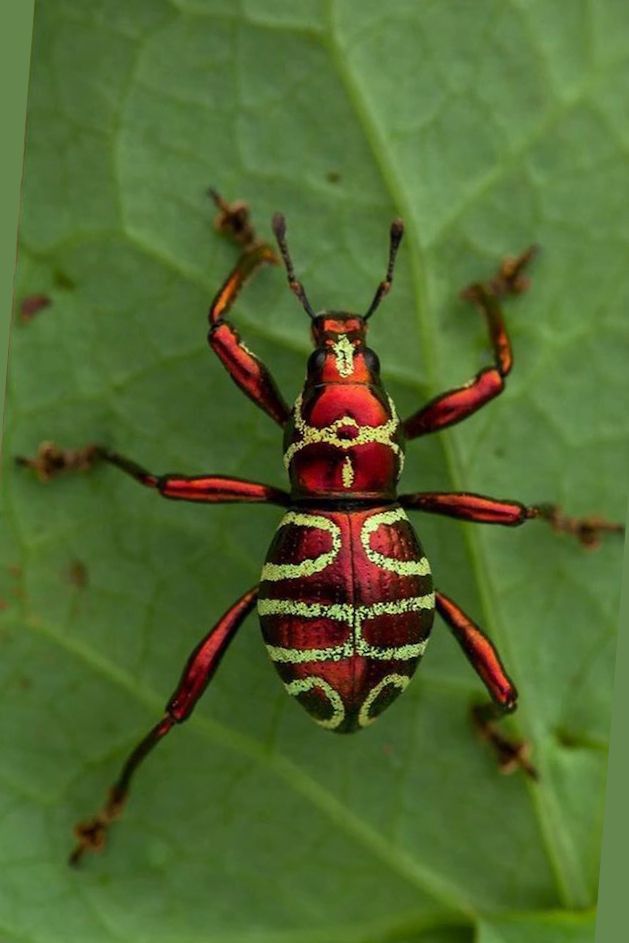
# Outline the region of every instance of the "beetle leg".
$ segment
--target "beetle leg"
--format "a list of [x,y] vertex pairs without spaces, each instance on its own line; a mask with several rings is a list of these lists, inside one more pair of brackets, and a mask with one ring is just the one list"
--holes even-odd
[[40,444],[34,457],[16,456],[15,461],[18,465],[32,469],[43,483],[60,474],[67,471],[86,471],[92,468],[95,463],[100,458],[98,445],[90,444],[84,447],[73,449],[64,449],[49,441],[45,441]]
[[503,712],[512,712],[517,707],[517,690],[506,673],[496,649],[480,628],[448,597],[437,591],[436,596],[436,609],[452,630],[457,641],[475,670],[485,685],[492,699]]
[[580,518],[564,515],[558,506],[551,504],[541,504],[537,506],[527,508],[527,518],[537,518],[547,521],[553,530],[559,533],[566,533],[575,537],[585,548],[594,549],[599,545],[601,536],[606,533],[625,534],[625,525],[617,522],[611,522],[598,515],[591,515]]
[[473,283],[462,292],[462,297],[474,303],[486,318],[495,364],[480,371],[469,383],[439,395],[404,421],[403,427],[406,438],[411,439],[447,427],[463,420],[501,393],[505,385],[505,378],[511,370],[513,362],[511,347],[499,299],[505,295],[522,293],[528,286],[528,281],[522,273],[535,251],[535,247],[531,246],[515,259],[510,258],[503,261],[496,276],[485,283]]
[[493,703],[486,707],[474,709],[473,714],[476,725],[498,753],[501,770],[508,772],[519,766],[531,777],[536,778],[536,771],[528,760],[527,743],[507,740],[496,728],[495,723],[502,715],[513,712],[517,705],[517,690],[507,674],[496,649],[484,633],[456,603],[440,592],[436,592],[435,597],[437,610],[451,630],[472,666],[487,688]]
[[261,502],[287,506],[290,502],[290,495],[281,489],[248,480],[216,475],[188,476],[177,474],[155,475],[133,461],[104,446],[91,444],[83,448],[64,450],[49,441],[40,445],[36,456],[32,459],[17,457],[16,461],[20,464],[34,469],[42,481],[46,481],[64,471],[88,470],[100,461],[105,461],[127,473],[140,483],[155,489],[164,497],[201,503]]
[[104,847],[109,826],[120,816],[128,796],[131,781],[136,771],[145,758],[172,728],[189,717],[216,670],[228,646],[242,622],[255,605],[259,589],[255,587],[243,595],[221,618],[195,649],[190,656],[178,685],[168,703],[163,717],[138,744],[128,757],[101,810],[92,818],[77,825],[74,830],[78,841],[69,858],[70,865],[77,865],[86,852],[99,851]]
[[477,494],[461,492],[443,493],[428,493],[402,494],[398,499],[404,508],[440,514],[463,520],[479,523],[499,524],[506,526],[518,526],[529,520],[538,519],[548,522],[555,531],[572,535],[585,547],[591,549],[599,545],[601,535],[608,533],[624,534],[625,528],[623,524],[610,522],[603,518],[595,515],[578,518],[564,515],[556,505],[544,504],[528,506],[516,501],[500,500]]
[[208,341],[234,381],[250,399],[283,427],[289,415],[289,409],[269,370],[241,341],[238,333],[226,318],[244,283],[260,265],[279,263],[276,254],[270,245],[257,239],[249,221],[249,209],[241,200],[230,205],[211,189],[210,194],[219,208],[216,226],[219,231],[225,233],[243,247],[239,259],[214,298],[209,311],[210,328]]
[[496,752],[500,771],[506,774],[512,773],[521,767],[532,779],[538,779],[539,775],[536,769],[529,761],[530,751],[530,744],[526,741],[512,739],[505,736],[499,729],[497,724],[503,715],[493,702],[477,705],[472,708],[472,717],[474,725],[483,739],[487,740]]

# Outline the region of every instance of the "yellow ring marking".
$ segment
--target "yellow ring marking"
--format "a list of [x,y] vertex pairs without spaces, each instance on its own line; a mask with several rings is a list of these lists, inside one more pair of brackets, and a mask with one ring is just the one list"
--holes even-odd
[[285,684],[286,690],[293,696],[305,693],[315,687],[320,687],[327,697],[332,707],[333,713],[331,718],[321,720],[321,719],[314,718],[319,725],[327,729],[334,729],[341,724],[345,716],[345,707],[342,699],[338,692],[325,680],[319,677],[311,676],[307,678],[295,680]]
[[414,575],[425,576],[430,575],[431,571],[429,563],[425,555],[418,560],[404,561],[385,556],[372,548],[370,542],[371,535],[381,526],[390,525],[402,520],[409,521],[403,507],[395,510],[377,513],[366,519],[361,529],[360,539],[367,556],[376,566],[403,576]]
[[394,673],[386,676],[371,690],[360,708],[358,720],[359,724],[363,727],[367,726],[375,721],[376,717],[370,717],[369,712],[373,704],[384,688],[390,685],[394,685],[404,691],[411,679],[407,676]]
[[291,524],[303,527],[309,527],[328,532],[332,538],[332,548],[314,558],[309,558],[295,564],[267,562],[262,569],[261,580],[275,581],[308,577],[325,569],[336,559],[341,547],[341,530],[331,519],[322,516],[303,514],[291,511],[286,513],[279,525],[278,529]]

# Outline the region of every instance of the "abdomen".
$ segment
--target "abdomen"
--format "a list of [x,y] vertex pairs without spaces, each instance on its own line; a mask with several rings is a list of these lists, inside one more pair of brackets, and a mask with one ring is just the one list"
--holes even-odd
[[262,573],[258,606],[263,635],[271,658],[289,693],[325,728],[339,732],[352,732],[372,722],[406,687],[424,651],[435,614],[430,568],[413,528],[399,504],[352,511],[293,508],[286,513],[272,542]]

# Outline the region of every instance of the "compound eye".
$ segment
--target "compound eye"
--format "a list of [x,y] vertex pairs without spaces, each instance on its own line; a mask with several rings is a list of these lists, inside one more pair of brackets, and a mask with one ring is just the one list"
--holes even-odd
[[326,360],[326,352],[322,349],[315,349],[309,357],[307,364],[307,369],[308,373],[314,373],[322,370]]
[[365,365],[370,372],[375,374],[380,372],[380,362],[378,357],[372,349],[364,348],[363,355]]

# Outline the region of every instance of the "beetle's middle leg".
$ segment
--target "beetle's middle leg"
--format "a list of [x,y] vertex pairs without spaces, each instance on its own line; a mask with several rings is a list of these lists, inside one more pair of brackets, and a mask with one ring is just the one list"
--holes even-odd
[[233,604],[192,652],[175,691],[169,700],[163,717],[138,744],[129,755],[101,810],[91,819],[76,826],[77,843],[69,859],[71,864],[77,865],[86,852],[101,850],[105,845],[107,831],[112,822],[119,818],[127,799],[132,779],[138,768],[147,756],[175,726],[188,719],[215,672],[227,648],[239,627],[255,605],[258,593],[257,586],[244,594],[237,602]]
[[528,759],[529,746],[525,741],[513,741],[506,737],[498,730],[496,723],[503,715],[513,712],[517,705],[517,690],[507,674],[496,649],[480,628],[455,602],[440,592],[435,592],[436,609],[450,628],[472,666],[485,685],[492,699],[492,704],[472,709],[475,724],[497,753],[501,770],[508,773],[520,766],[531,778],[537,778],[537,772]]
[[534,254],[536,248],[532,245],[517,257],[504,260],[494,278],[486,282],[473,283],[462,292],[462,297],[474,303],[482,313],[487,323],[494,361],[493,365],[482,370],[467,384],[440,394],[404,421],[403,426],[406,437],[410,439],[445,428],[463,420],[501,393],[505,385],[505,379],[513,366],[513,356],[500,302],[503,296],[522,293],[528,286],[528,281],[522,273]]
[[219,231],[226,234],[243,248],[236,264],[214,298],[209,311],[210,328],[208,341],[234,381],[249,398],[282,427],[289,416],[289,409],[269,370],[241,341],[238,333],[228,320],[227,316],[245,281],[263,264],[277,264],[278,260],[274,249],[268,244],[257,239],[249,220],[249,211],[247,205],[241,201],[231,204],[224,201],[214,190],[209,192],[220,210],[215,225]]
[[289,493],[275,487],[243,479],[216,475],[190,476],[179,474],[157,475],[147,470],[134,461],[104,446],[91,444],[79,449],[63,449],[51,442],[43,442],[34,458],[16,457],[17,463],[33,469],[41,480],[46,481],[65,471],[87,471],[100,462],[106,462],[122,470],[141,484],[153,489],[166,498],[202,503],[268,503],[287,507],[290,502]]
[[459,492],[442,493],[432,492],[411,493],[399,496],[400,504],[407,509],[439,514],[471,522],[517,526],[534,519],[544,520],[556,531],[573,535],[584,547],[593,548],[599,544],[601,536],[606,533],[625,534],[624,524],[610,522],[596,514],[578,518],[563,514],[559,507],[553,504],[525,505],[516,501],[497,499],[473,493]]

